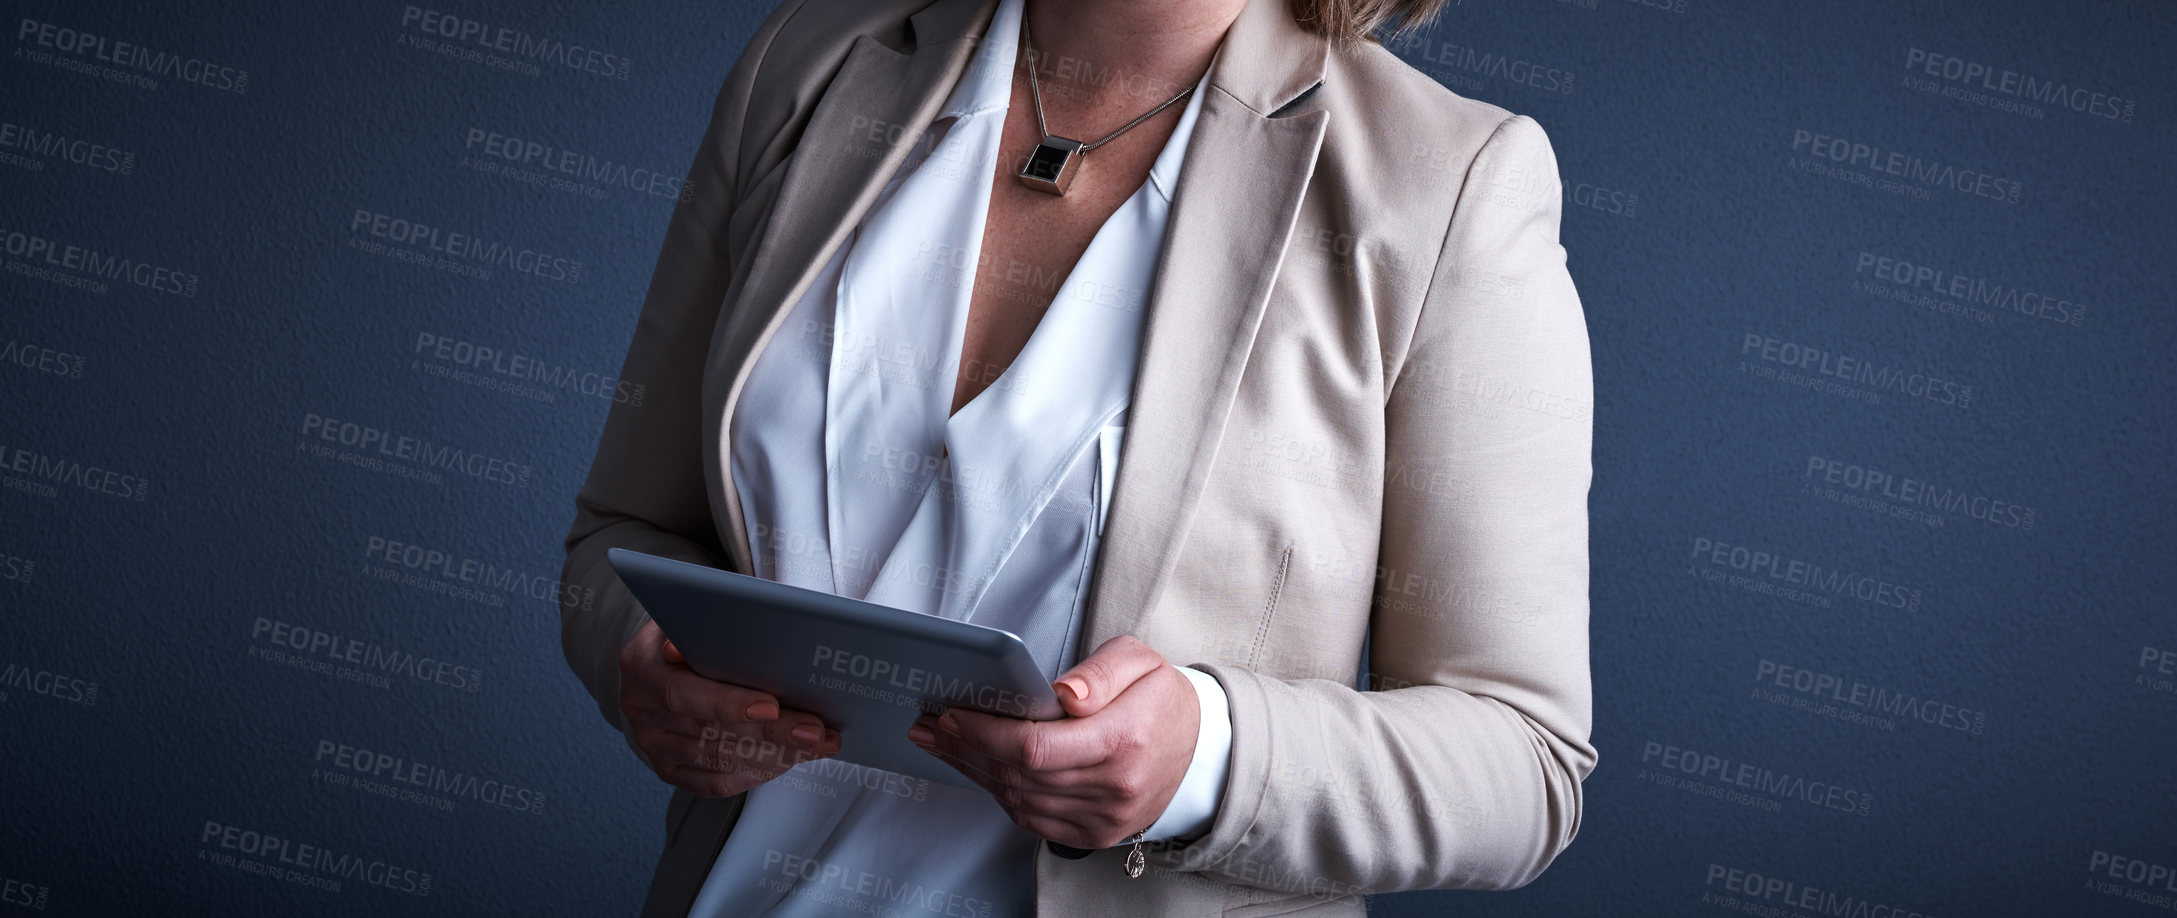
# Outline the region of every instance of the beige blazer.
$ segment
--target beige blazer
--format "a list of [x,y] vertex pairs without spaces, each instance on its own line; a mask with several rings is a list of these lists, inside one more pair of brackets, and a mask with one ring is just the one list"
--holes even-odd
[[[1121,633],[1216,676],[1229,696],[1233,735],[1229,782],[1211,832],[1190,844],[1157,846],[1142,878],[1126,877],[1118,848],[1071,861],[1041,848],[1034,864],[1041,916],[1361,915],[1361,893],[1431,888],[1508,888],[1531,882],[1576,835],[1592,766],[1586,499],[1591,477],[1592,377],[1584,317],[1557,238],[1562,196],[1552,147],[1534,120],[1455,95],[1373,43],[1342,47],[1297,28],[1282,0],[1253,0],[1226,34],[1191,141],[1154,282],[1122,459],[1081,635],[1083,653]],[[566,544],[565,580],[595,593],[563,610],[564,653],[610,723],[626,731],[617,706],[617,650],[647,620],[604,561],[614,545],[746,571],[751,559],[724,426],[759,351],[938,111],[995,8],[995,0],[789,0],[766,20],[726,79],[690,174],[691,197],[673,215],[621,377],[647,385],[645,403],[613,405]],[[684,915],[739,812],[740,798],[710,799],[675,793],[646,915]]]

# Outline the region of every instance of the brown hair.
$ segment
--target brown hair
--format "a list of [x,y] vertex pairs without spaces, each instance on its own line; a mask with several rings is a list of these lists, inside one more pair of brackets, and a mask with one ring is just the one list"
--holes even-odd
[[1394,37],[1426,26],[1447,5],[1447,0],[1288,0],[1289,9],[1298,24],[1309,31],[1340,41],[1372,41],[1378,28],[1390,26]]

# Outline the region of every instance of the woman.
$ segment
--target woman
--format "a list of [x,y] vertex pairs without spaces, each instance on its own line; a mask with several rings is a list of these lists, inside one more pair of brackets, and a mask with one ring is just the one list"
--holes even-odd
[[[1363,893],[1426,888],[1507,888],[1530,882],[1574,836],[1590,769],[1586,524],[1592,388],[1584,321],[1557,239],[1560,193],[1550,144],[1532,120],[1453,95],[1364,37],[1387,19],[1426,19],[1432,0],[1076,0],[790,1],[768,19],[727,78],[668,234],[623,373],[655,393],[642,407],[614,406],[578,505],[563,578],[596,591],[594,605],[564,609],[565,652],[607,717],[675,793],[646,915],[1353,915]],[[1040,724],[960,711],[918,721],[909,738],[983,787],[962,790],[831,761],[838,733],[769,696],[693,676],[604,563],[609,547],[631,548],[1015,631],[1037,652],[1072,718]]]

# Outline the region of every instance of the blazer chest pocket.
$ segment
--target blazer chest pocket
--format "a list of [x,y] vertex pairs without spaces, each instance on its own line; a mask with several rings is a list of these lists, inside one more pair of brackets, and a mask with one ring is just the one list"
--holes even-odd
[[1267,646],[1279,602],[1285,586],[1291,563],[1292,543],[1287,543],[1280,552],[1259,617],[1247,659],[1247,668],[1258,670],[1262,668],[1263,649]]

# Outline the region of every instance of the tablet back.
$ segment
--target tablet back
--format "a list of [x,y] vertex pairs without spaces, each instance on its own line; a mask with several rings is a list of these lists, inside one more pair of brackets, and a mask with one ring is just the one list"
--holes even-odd
[[784,707],[816,714],[842,733],[841,760],[968,788],[974,784],[905,737],[916,716],[955,707],[1035,721],[1066,716],[1030,650],[1011,632],[885,606],[615,547],[607,560],[645,610],[701,676],[773,693]]

